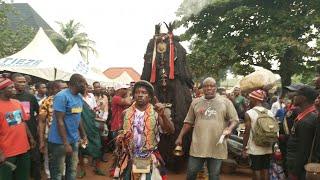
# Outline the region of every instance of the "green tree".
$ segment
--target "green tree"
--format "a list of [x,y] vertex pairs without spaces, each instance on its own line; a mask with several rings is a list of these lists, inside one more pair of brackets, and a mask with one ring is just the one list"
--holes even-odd
[[27,26],[21,25],[16,29],[13,29],[10,25],[8,21],[7,15],[11,13],[16,13],[9,4],[7,4],[0,0],[0,58],[4,58],[5,57],[13,54],[24,48],[31,41],[35,34],[35,32],[33,28]]
[[66,53],[70,50],[71,50],[74,45],[77,44],[79,48],[81,55],[82,56],[84,60],[88,61],[88,53],[90,52],[94,54],[94,55],[97,53],[94,47],[95,43],[95,42],[89,39],[87,34],[83,32],[80,32],[81,26],[83,26],[79,23],[77,23],[73,20],[71,20],[65,24],[64,25],[61,21],[56,23],[60,26],[60,32],[62,35],[62,37],[57,35],[53,35],[51,38],[53,42],[57,48],[61,53]]
[[234,73],[238,74],[245,75],[253,71],[253,66],[260,66],[273,71],[281,76],[282,85],[289,85],[294,74],[308,75],[318,61],[308,57],[316,56],[317,48],[310,48],[306,43],[313,38],[317,38],[319,33],[314,31],[320,29],[320,4],[318,0],[262,0],[258,1],[254,0],[204,0],[208,5],[202,9],[198,14],[187,14],[185,3],[186,4],[193,0],[184,0],[177,13],[180,18],[178,25],[183,26],[188,30],[180,37],[184,40],[191,40],[191,53],[188,57],[189,62],[195,71],[196,76],[206,73],[210,73],[219,76],[219,71],[226,70],[231,66]]

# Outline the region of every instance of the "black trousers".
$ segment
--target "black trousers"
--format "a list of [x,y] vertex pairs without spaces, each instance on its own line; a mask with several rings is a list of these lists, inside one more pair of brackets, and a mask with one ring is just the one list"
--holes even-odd
[[41,154],[39,148],[39,144],[37,143],[36,147],[30,150],[31,160],[31,177],[35,178],[33,179],[36,180],[41,180]]

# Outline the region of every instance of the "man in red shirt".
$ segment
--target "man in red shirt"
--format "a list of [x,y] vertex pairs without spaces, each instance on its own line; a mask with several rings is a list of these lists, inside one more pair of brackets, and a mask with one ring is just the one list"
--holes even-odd
[[[20,102],[11,98],[15,90],[13,83],[10,79],[0,78],[0,143],[0,180],[21,179],[28,179],[30,170],[30,156],[29,152],[30,147],[28,137],[30,137],[31,144],[35,144],[33,139],[28,131],[27,126],[24,121],[28,118]],[[16,169],[13,172],[7,164],[3,165],[6,161],[16,165]]]
[[[110,126],[111,136],[112,138],[116,138],[118,134],[118,131],[122,129],[123,122],[122,117],[122,112],[132,104],[132,100],[128,92],[129,85],[121,84],[117,84],[114,89],[115,89],[115,94],[112,99],[111,104],[112,118],[110,122]],[[110,170],[110,174],[113,174],[114,169],[117,161],[119,161],[116,159],[120,157],[115,156],[117,157],[114,157],[113,164]],[[115,146],[115,144],[112,145]]]
[[129,85],[122,84],[115,86],[115,94],[112,99],[111,107],[112,113],[112,118],[110,123],[111,125],[111,131],[114,135],[118,130],[122,129],[122,124],[123,124],[122,120],[121,115],[123,111],[124,110],[132,104],[132,100],[130,96],[128,95],[128,91]]

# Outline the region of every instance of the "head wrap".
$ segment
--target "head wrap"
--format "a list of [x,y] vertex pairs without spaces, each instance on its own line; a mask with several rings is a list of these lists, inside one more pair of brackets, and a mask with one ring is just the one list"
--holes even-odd
[[259,90],[252,91],[249,95],[249,97],[253,98],[260,101],[263,101],[265,97],[265,92],[264,91],[259,89]]
[[9,80],[11,79],[5,78],[0,78],[0,90],[2,90],[9,86],[13,84],[13,81]]

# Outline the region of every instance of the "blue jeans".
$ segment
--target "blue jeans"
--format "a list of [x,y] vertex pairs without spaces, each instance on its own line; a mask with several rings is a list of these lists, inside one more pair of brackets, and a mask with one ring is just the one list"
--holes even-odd
[[65,177],[66,180],[74,180],[76,179],[76,175],[78,160],[78,143],[76,143],[70,144],[73,150],[72,155],[66,155],[65,149],[64,145],[61,144],[57,144],[48,142],[49,169],[50,169],[51,180],[61,180],[63,175],[64,166],[66,166],[66,170]]
[[189,159],[188,163],[187,176],[187,180],[196,180],[197,175],[198,173],[203,167],[205,160],[207,163],[207,167],[209,175],[209,180],[219,180],[220,170],[222,162],[222,160],[221,159],[209,158],[203,158],[190,156]]

